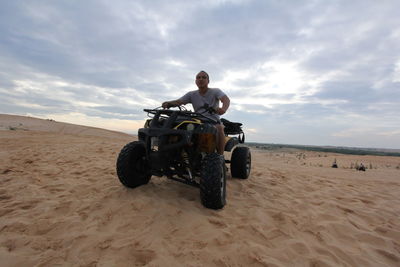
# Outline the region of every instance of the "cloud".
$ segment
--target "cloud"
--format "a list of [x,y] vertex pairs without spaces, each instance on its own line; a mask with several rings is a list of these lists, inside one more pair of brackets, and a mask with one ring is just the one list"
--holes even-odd
[[250,138],[257,141],[308,144],[326,144],[337,145],[355,143],[371,145],[371,138],[361,134],[356,139],[343,133],[352,133],[352,129],[372,129],[370,134],[376,137],[375,146],[397,147],[400,142],[398,135],[381,133],[396,133],[400,126],[396,121],[399,113],[400,86],[400,37],[398,12],[400,5],[398,1],[304,1],[289,2],[279,1],[224,0],[216,1],[121,1],[113,2],[88,0],[83,2],[67,1],[3,1],[0,5],[0,112],[46,116],[56,115],[71,122],[75,116],[84,123],[104,119],[111,128],[128,120],[142,121],[146,118],[142,108],[159,106],[163,101],[178,98],[188,91],[196,89],[193,76],[204,68],[211,76],[210,86],[222,88],[231,98],[231,107],[226,116],[235,121],[242,121],[251,131]]

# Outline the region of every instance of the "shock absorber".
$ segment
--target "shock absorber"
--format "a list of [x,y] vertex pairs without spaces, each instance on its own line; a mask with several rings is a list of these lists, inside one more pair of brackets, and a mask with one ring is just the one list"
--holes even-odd
[[186,151],[184,150],[182,150],[182,154],[181,155],[184,163],[186,167],[187,173],[188,171],[189,178],[192,182],[193,180],[193,179],[190,168],[189,157]]

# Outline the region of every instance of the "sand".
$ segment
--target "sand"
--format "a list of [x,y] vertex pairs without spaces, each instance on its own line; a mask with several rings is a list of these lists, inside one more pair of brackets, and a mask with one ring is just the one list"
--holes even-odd
[[[252,149],[253,163],[252,173],[248,180],[232,179],[229,175],[227,182],[227,204],[224,209],[217,211],[204,208],[200,202],[198,189],[165,178],[153,177],[149,184],[135,189],[126,189],[117,179],[115,168],[116,157],[123,146],[136,138],[125,134],[94,128],[18,116],[0,115],[0,266],[259,266],[400,266],[400,157],[360,156],[293,150],[259,151]],[[350,167],[356,163],[362,163],[368,168],[364,173]],[[330,168],[335,158],[340,167],[336,169]]]

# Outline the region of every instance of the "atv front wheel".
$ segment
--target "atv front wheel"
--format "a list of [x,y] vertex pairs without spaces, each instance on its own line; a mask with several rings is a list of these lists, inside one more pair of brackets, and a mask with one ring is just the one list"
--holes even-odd
[[138,141],[134,141],[124,146],[120,153],[118,157],[116,166],[117,170],[117,174],[120,181],[124,186],[132,188],[148,183],[151,177],[151,175],[146,157],[145,146],[143,142]]
[[251,155],[250,151],[248,147],[236,147],[233,152],[231,158],[231,173],[232,177],[234,177],[242,179],[247,179],[249,176],[251,168]]
[[225,162],[223,156],[217,153],[212,153],[206,155],[203,160],[202,164],[200,180],[200,196],[202,204],[206,207],[212,209],[219,209],[223,208],[226,203],[226,179]]

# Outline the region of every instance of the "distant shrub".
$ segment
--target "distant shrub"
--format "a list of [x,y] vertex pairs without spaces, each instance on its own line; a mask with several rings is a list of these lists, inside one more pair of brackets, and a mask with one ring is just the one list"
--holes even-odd
[[15,127],[9,126],[9,130],[10,130],[14,131],[18,129]]
[[[275,150],[283,148],[293,148],[305,150],[309,151],[324,152],[328,152],[345,154],[360,155],[367,155],[390,156],[395,156],[400,157],[400,152],[383,151],[377,150],[360,148],[340,147],[326,147],[312,146],[290,145],[274,144],[252,143],[251,142],[247,145],[253,146],[257,146],[262,149],[271,150]],[[321,154],[316,156],[321,157]]]
[[296,158],[300,159],[298,160],[305,159],[306,159],[306,155],[303,153],[299,153],[301,154],[296,154]]

